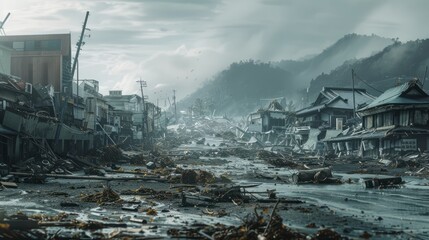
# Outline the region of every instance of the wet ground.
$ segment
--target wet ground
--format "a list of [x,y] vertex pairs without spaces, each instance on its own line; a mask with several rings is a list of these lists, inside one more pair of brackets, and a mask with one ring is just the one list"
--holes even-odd
[[[275,191],[277,197],[286,200],[278,205],[279,214],[283,219],[284,224],[298,231],[313,235],[321,228],[331,228],[344,236],[351,238],[371,237],[371,239],[429,239],[429,180],[413,177],[403,177],[405,184],[398,188],[384,189],[365,189],[362,179],[368,177],[380,177],[380,175],[362,174],[347,174],[349,168],[335,169],[334,175],[349,180],[348,183],[331,185],[317,184],[290,184],[289,179],[296,170],[269,166],[261,160],[230,157],[202,157],[198,159],[183,159],[177,162],[178,166],[185,169],[200,169],[228,177],[236,185],[258,185],[247,190],[253,199],[268,199],[267,190]],[[0,192],[0,210],[9,215],[21,212],[27,215],[44,214],[48,215],[67,214],[67,218],[83,221],[93,220],[111,224],[111,226],[95,231],[78,231],[74,228],[60,228],[54,225],[48,228],[50,233],[54,234],[60,230],[63,237],[91,238],[104,237],[166,237],[169,229],[191,228],[195,224],[213,225],[219,223],[230,225],[239,225],[248,214],[266,209],[272,209],[277,201],[255,201],[238,205],[231,202],[219,203],[209,203],[189,198],[186,206],[182,206],[179,190],[175,184],[146,181],[95,181],[50,179],[46,184],[19,183],[18,189],[5,189]],[[81,195],[101,191],[107,186],[119,193],[124,191],[137,189],[142,186],[158,190],[169,191],[177,195],[167,199],[158,199],[143,195],[120,195],[123,202],[101,205],[81,201]],[[223,140],[218,138],[208,137],[205,145],[189,144],[183,145],[173,151],[178,154],[188,154],[193,151],[215,150]],[[139,205],[138,211],[123,210],[124,203],[128,206]],[[140,166],[123,165],[124,169],[131,170]],[[64,207],[65,203],[75,203],[79,206]],[[112,174],[112,176],[134,176],[129,174]],[[149,214],[148,208],[156,211]],[[221,211],[225,216],[218,217]]]

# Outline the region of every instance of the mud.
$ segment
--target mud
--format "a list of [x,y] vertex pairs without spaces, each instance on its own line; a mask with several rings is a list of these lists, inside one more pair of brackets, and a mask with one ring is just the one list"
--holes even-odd
[[[231,140],[231,133],[216,123],[208,127],[196,124],[190,129],[176,127],[178,131],[173,138],[159,141],[157,152],[122,151],[120,155],[116,149],[108,149],[116,154],[103,155],[103,163],[110,163],[102,169],[107,180],[61,179],[47,178],[43,184],[25,183],[24,177],[18,178],[18,188],[5,188],[0,191],[0,220],[4,221],[0,227],[0,237],[12,239],[20,238],[37,239],[42,238],[65,239],[76,238],[80,239],[135,238],[156,239],[161,238],[236,239],[242,238],[253,239],[369,239],[425,239],[429,234],[429,211],[427,207],[429,182],[423,175],[411,174],[409,166],[385,165],[377,162],[352,159],[329,159],[307,158],[264,151],[257,148],[249,149]],[[333,177],[340,180],[335,183],[311,182],[307,184],[292,184],[292,175],[304,169],[323,168],[331,168]],[[365,188],[364,179],[398,176],[404,181],[390,188]],[[137,176],[154,177],[164,181],[136,180],[128,180],[124,178]],[[72,173],[77,176],[85,176],[85,170]],[[192,140],[204,137],[204,145]],[[148,162],[156,163],[154,169],[148,169]],[[222,134],[214,134],[213,128],[217,128]]]

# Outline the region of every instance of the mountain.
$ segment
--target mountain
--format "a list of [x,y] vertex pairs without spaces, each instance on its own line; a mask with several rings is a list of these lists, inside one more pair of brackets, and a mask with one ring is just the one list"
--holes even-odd
[[312,79],[323,73],[327,73],[341,65],[346,61],[364,58],[375,54],[384,48],[394,43],[394,40],[387,38],[380,37],[376,35],[359,35],[354,33],[346,35],[324,50],[319,54],[301,61],[287,60],[280,61],[275,65],[294,74],[295,82],[301,83],[300,87],[306,87]]
[[[355,81],[355,86],[361,88],[365,88],[372,94],[377,95],[389,88],[412,78],[419,78],[423,80],[425,73],[425,69],[429,64],[429,39],[424,40],[419,40],[402,43],[397,41],[393,44],[385,48],[380,52],[372,56],[355,61],[345,63],[328,74],[322,74],[317,77],[310,83],[309,94],[310,100],[314,98],[323,86],[335,86],[352,87],[352,68],[356,74]],[[429,89],[429,84],[424,86]]]
[[192,106],[194,113],[206,114],[211,113],[216,110],[216,114],[239,115],[245,115],[261,107],[261,99],[265,99],[281,97],[285,97],[291,107],[291,99],[299,99],[304,89],[306,89],[312,80],[321,74],[327,73],[346,62],[357,61],[357,59],[370,56],[380,51],[394,42],[392,39],[384,38],[373,35],[369,36],[353,34],[350,34],[345,36],[319,54],[312,56],[300,61],[290,60],[268,63],[263,63],[250,60],[237,63],[232,63],[229,68],[221,72],[215,76],[201,88],[178,103],[178,108],[187,109]]
[[275,67],[268,63],[255,62],[254,60],[248,60],[237,63],[232,63],[229,68],[216,75],[212,80],[208,82],[200,89],[178,103],[179,108],[186,108],[193,106],[195,111],[206,114],[211,113],[215,110],[220,114],[235,115],[245,115],[259,108],[261,98],[269,98],[283,96],[294,93],[295,88],[293,84],[292,74],[278,67]]

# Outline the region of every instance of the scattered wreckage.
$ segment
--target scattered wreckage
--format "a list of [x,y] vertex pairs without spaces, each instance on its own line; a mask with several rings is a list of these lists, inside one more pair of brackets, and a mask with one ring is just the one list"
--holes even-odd
[[[114,145],[99,149],[86,156],[66,155],[58,156],[41,142],[39,154],[17,166],[12,172],[0,166],[2,174],[8,181],[22,179],[35,183],[49,183],[49,179],[76,179],[102,181],[104,186],[96,191],[82,191],[78,198],[61,201],[61,208],[78,208],[92,204],[125,213],[123,218],[101,216],[97,219],[84,219],[65,213],[56,216],[51,214],[40,216],[20,214],[10,215],[4,213],[0,221],[0,236],[5,239],[20,238],[34,239],[43,238],[66,238],[70,237],[91,238],[122,238],[126,237],[158,239],[168,236],[174,238],[222,239],[276,239],[343,239],[343,235],[327,227],[314,229],[314,223],[309,223],[306,231],[297,230],[284,225],[282,217],[277,213],[279,208],[294,208],[304,213],[310,212],[304,207],[290,207],[306,203],[302,199],[281,197],[275,189],[260,190],[261,183],[238,183],[223,175],[215,174],[200,167],[190,168],[186,166],[201,162],[203,158],[214,159],[222,164],[222,158],[236,157],[266,164],[273,169],[291,169],[289,176],[255,174],[254,179],[262,177],[277,184],[286,184],[295,183],[298,187],[302,184],[335,184],[348,183],[350,179],[344,179],[335,175],[337,166],[343,164],[362,172],[367,168],[388,168],[394,170],[401,167],[419,169],[415,172],[424,173],[429,157],[424,153],[402,157],[385,156],[391,162],[385,161],[378,162],[359,160],[346,156],[327,158],[285,148],[278,148],[274,151],[269,151],[263,146],[256,146],[243,145],[231,136],[231,124],[221,127],[212,122],[210,128],[203,124],[176,127],[176,133],[170,131],[164,139],[159,139],[152,151],[138,151],[139,146],[122,146]],[[233,213],[227,209],[231,207],[248,209],[254,207],[253,211],[247,211],[247,217],[241,213],[242,223],[224,224],[195,223],[183,226],[164,222],[171,215],[171,207],[159,208],[160,202],[169,205],[173,204],[180,209],[199,208],[198,213],[211,218],[229,218]],[[374,177],[369,179],[361,178],[365,188],[390,188],[404,183],[400,177]],[[140,184],[134,188],[122,188],[115,191],[114,181],[128,182],[132,180]],[[225,136],[221,142],[212,143],[208,137],[217,126],[222,134],[213,137]],[[358,236],[366,238],[372,234],[365,232]],[[190,147],[201,145],[194,150]],[[55,197],[62,197],[59,192]],[[258,207],[262,203],[266,207]]]

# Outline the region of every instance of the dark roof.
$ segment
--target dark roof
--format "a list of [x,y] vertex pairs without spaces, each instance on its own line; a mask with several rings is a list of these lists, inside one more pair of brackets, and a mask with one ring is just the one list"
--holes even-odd
[[[319,111],[323,109],[328,108],[348,109],[353,110],[353,88],[328,87],[324,87],[320,92],[315,102],[310,105],[310,106],[297,111],[296,114],[299,115],[303,115]],[[367,93],[365,89],[355,88],[354,91],[355,99],[355,103],[356,107],[374,100],[376,98],[368,93]]]
[[363,111],[371,109],[377,107],[385,105],[408,105],[425,104],[429,104],[429,95],[422,89],[420,81],[416,80],[412,80],[401,85],[391,88],[387,90],[373,101],[367,106],[358,111]]

